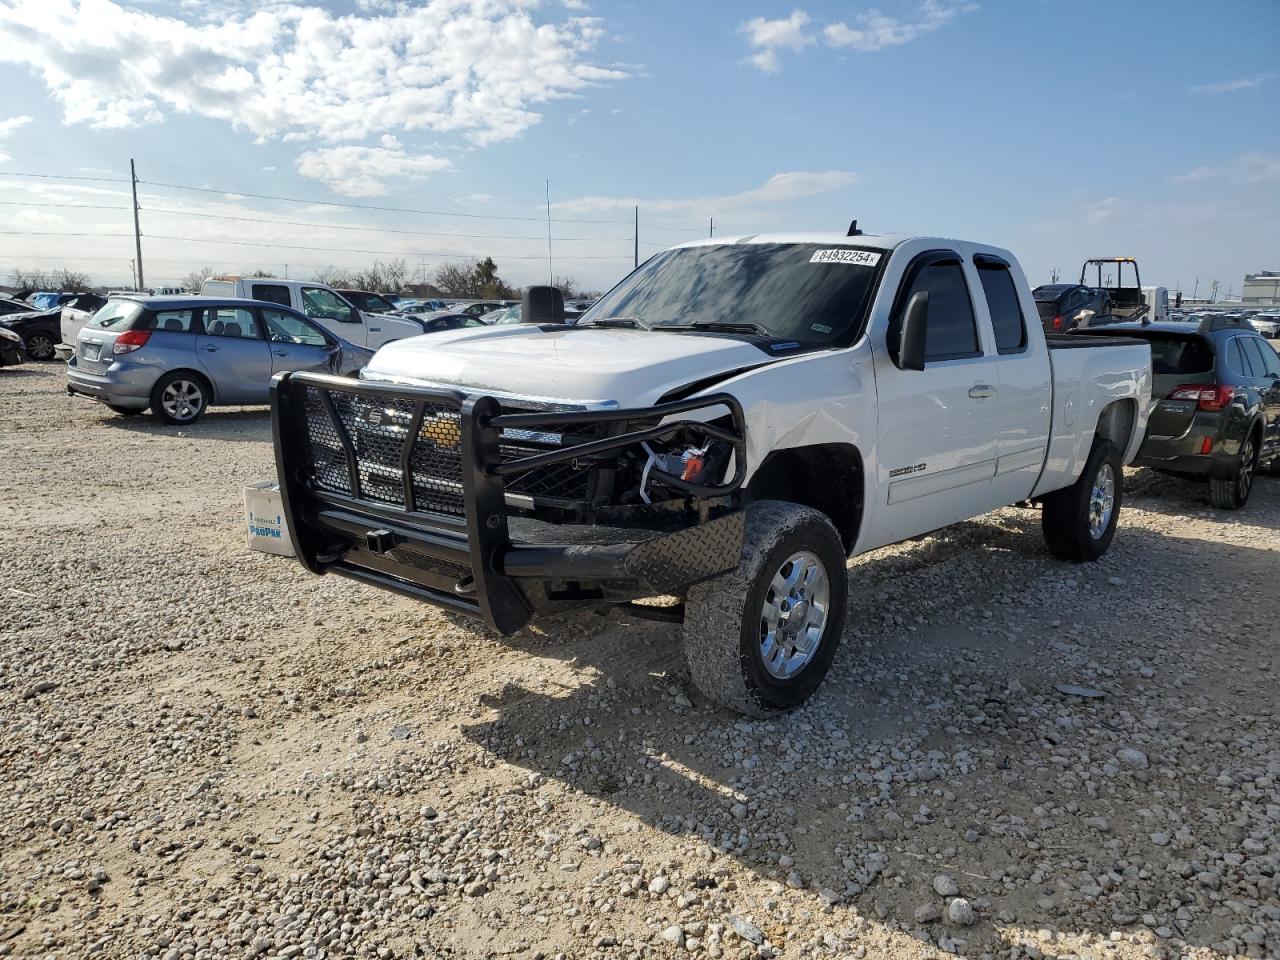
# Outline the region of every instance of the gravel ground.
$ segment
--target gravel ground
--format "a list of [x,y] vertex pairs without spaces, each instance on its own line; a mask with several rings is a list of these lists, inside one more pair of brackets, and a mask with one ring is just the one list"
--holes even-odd
[[1121,529],[1102,563],[1074,568],[1046,556],[1035,512],[1010,509],[850,563],[850,626],[830,679],[806,708],[772,722],[747,721],[711,707],[686,683],[673,627],[586,614],[502,640],[461,619],[335,578],[311,578],[293,561],[247,552],[242,536],[242,485],[274,475],[265,411],[216,411],[188,430],[122,417],[64,395],[55,365],[0,370],[0,763],[0,955],[20,957],[767,957],[1184,957],[1280,955],[1280,735],[1276,720],[1280,480],[1265,478],[1239,515],[1211,510],[1203,488],[1131,470]]

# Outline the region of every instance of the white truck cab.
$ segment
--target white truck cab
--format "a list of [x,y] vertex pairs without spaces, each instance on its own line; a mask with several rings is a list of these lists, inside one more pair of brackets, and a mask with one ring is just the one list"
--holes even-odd
[[348,342],[374,349],[392,341],[420,335],[424,332],[423,325],[414,319],[360,311],[334,289],[320,282],[261,277],[224,276],[205,279],[200,295],[206,297],[230,297],[277,303],[297,310]]
[[576,605],[617,606],[636,616],[654,616],[639,599],[667,594],[680,603],[661,612],[683,621],[687,666],[698,688],[719,704],[764,717],[803,702],[826,675],[844,626],[848,557],[1015,503],[1039,504],[1049,552],[1074,563],[1099,559],[1117,531],[1125,464],[1135,458],[1146,428],[1152,377],[1150,344],[1117,336],[1045,336],[1024,272],[1008,250],[953,238],[862,235],[853,227],[848,235],[780,234],[696,241],[660,253],[640,266],[570,325],[556,289],[528,288],[519,324],[448,331],[387,346],[362,369],[359,380],[305,373],[277,377],[272,398],[282,494],[298,557],[311,573],[335,573],[481,619],[506,634],[534,618]]

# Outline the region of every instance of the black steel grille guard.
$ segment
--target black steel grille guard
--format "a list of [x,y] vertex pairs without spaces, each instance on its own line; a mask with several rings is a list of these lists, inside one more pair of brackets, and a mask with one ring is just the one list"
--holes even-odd
[[[332,570],[392,589],[406,590],[406,584],[353,567],[343,559],[345,549],[332,532],[334,510],[356,523],[378,524],[367,536],[384,535],[378,550],[411,540],[437,542],[437,550],[469,562],[474,585],[464,597],[416,587],[411,593],[460,612],[477,614],[503,633],[511,633],[529,619],[529,607],[523,594],[504,572],[503,557],[511,551],[504,478],[542,467],[601,456],[646,442],[664,440],[682,431],[728,444],[734,450],[733,475],[717,484],[698,484],[653,467],[650,477],[689,497],[710,500],[729,496],[741,487],[745,474],[745,418],[739,401],[727,392],[633,409],[504,413],[498,399],[447,389],[364,381],[329,374],[291,372],[275,375],[271,385],[273,439],[282,500],[299,561],[314,574]],[[588,424],[648,422],[715,408],[726,409],[730,426],[683,418],[516,459],[503,459],[503,430],[532,430]],[[379,422],[359,423],[349,413],[364,400],[366,413],[382,407],[406,423],[398,452]],[[329,423],[319,423],[327,455],[322,469],[315,463],[316,438],[312,421],[323,410]],[[434,469],[457,470],[458,476],[420,475],[424,456]],[[451,419],[456,410],[458,433],[427,425]],[[374,433],[361,433],[359,444],[352,436],[353,427]],[[382,461],[369,465],[365,448]],[[329,525],[313,522],[322,510]]]

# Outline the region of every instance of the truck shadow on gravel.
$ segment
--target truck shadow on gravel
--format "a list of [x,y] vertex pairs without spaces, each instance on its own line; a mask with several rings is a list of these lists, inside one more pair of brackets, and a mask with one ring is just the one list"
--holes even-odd
[[[1256,790],[1275,792],[1273,780],[1252,783],[1279,749],[1272,688],[1277,668],[1276,604],[1265,587],[1277,552],[1124,526],[1102,563],[1078,566],[1059,563],[1045,552],[1035,511],[1008,510],[851,561],[849,623],[832,673],[815,698],[800,711],[768,721],[749,720],[716,708],[687,685],[677,627],[583,614],[507,641],[534,656],[572,662],[581,684],[534,690],[513,682],[485,701],[494,718],[462,727],[464,735],[496,757],[591,796],[673,837],[699,840],[717,852],[717,860],[680,864],[686,889],[724,882],[711,868],[722,857],[768,881],[790,885],[809,910],[834,901],[833,929],[862,917],[891,924],[932,943],[1004,952],[1044,926],[1092,940],[1129,929],[1136,945],[1165,940],[1246,952],[1240,925],[1256,927],[1276,889],[1276,837]],[[937,917],[949,907],[932,882],[945,873],[978,912],[975,926],[948,925]],[[759,910],[762,891],[742,895],[742,908]],[[1062,694],[1060,683],[1097,691],[1085,697]],[[1256,506],[1274,517],[1274,492]],[[1187,570],[1197,571],[1197,591],[1188,593]]]

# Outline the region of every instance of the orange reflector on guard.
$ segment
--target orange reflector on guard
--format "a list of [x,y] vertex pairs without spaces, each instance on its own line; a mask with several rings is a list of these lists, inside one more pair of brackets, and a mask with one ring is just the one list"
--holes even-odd
[[1212,438],[1207,436],[1203,438],[1200,454],[1210,454],[1212,451]]

